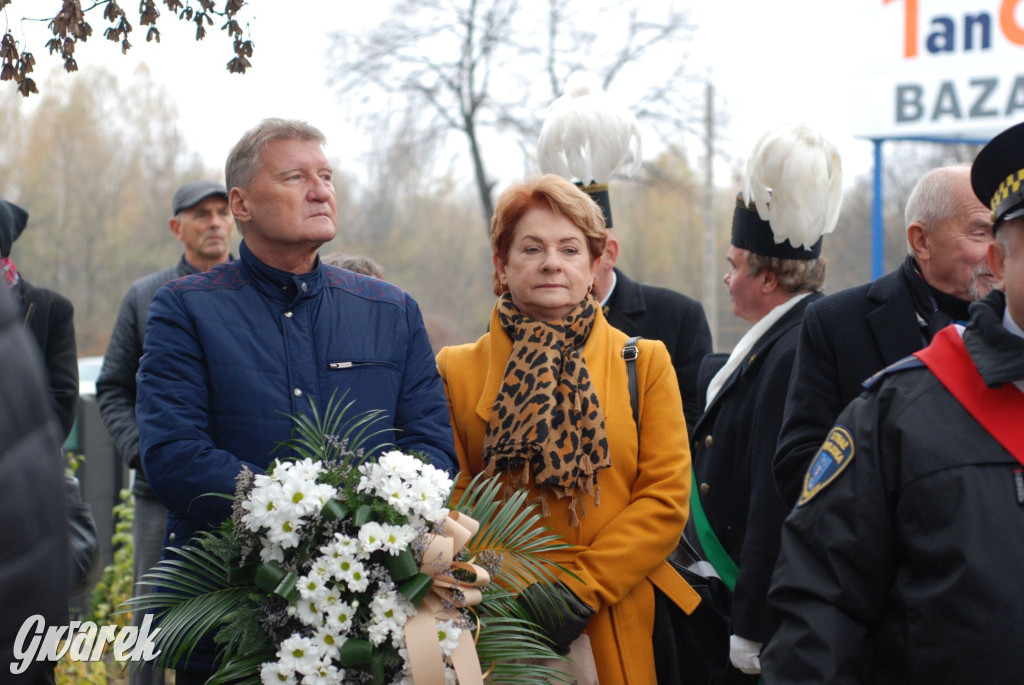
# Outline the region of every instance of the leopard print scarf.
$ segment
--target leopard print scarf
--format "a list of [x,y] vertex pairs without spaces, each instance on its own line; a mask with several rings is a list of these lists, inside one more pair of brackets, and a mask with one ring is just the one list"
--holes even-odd
[[580,517],[585,515],[582,500],[584,494],[594,497],[596,507],[600,504],[597,471],[611,465],[603,414],[589,376],[582,351],[595,321],[597,303],[590,294],[561,321],[543,322],[524,317],[514,305],[509,294],[505,293],[499,299],[497,307],[500,323],[513,342],[502,385],[490,414],[483,444],[483,463],[487,474],[521,470],[515,485],[521,487],[527,484],[531,475],[541,492],[540,504],[547,515],[546,493],[552,492],[559,498],[570,497],[570,525],[578,526]]

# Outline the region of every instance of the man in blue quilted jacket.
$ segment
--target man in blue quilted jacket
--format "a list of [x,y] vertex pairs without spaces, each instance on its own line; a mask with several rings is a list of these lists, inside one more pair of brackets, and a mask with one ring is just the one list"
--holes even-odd
[[[197,531],[217,525],[230,514],[230,501],[208,493],[234,493],[236,476],[244,466],[259,474],[269,465],[275,444],[290,437],[293,415],[310,413],[313,404],[322,412],[332,397],[353,401],[348,417],[374,409],[385,413],[365,448],[390,443],[405,451],[424,452],[435,466],[453,473],[457,469],[447,404],[418,305],[405,293],[389,283],[321,263],[317,250],[336,235],[335,190],[321,132],[303,122],[268,118],[242,136],[225,163],[229,203],[241,236],[240,258],[172,282],[158,290],[151,305],[139,375],[137,409],[142,465],[152,488],[168,509],[165,545],[173,547],[186,543]],[[178,685],[205,680],[213,666],[212,650],[197,649],[185,670],[179,669]]]

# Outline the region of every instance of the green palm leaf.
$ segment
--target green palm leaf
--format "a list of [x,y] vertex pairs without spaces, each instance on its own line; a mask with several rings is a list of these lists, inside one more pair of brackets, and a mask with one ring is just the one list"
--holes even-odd
[[249,595],[249,588],[237,587],[200,595],[181,602],[162,613],[158,612],[160,633],[156,635],[155,642],[162,652],[158,660],[159,664],[169,666],[180,663],[188,659],[200,638],[216,631],[227,617],[237,610],[239,604],[246,601]]
[[[315,460],[329,460],[338,458],[338,445],[345,444],[347,450],[354,453],[361,449],[370,437],[388,432],[384,429],[371,431],[372,425],[381,419],[386,413],[382,410],[367,411],[346,419],[346,414],[354,404],[354,400],[342,405],[347,392],[340,398],[331,397],[322,416],[312,399],[310,415],[289,415],[294,424],[291,439],[277,444],[275,451],[283,450],[297,456],[299,459],[308,458]],[[363,454],[363,461],[371,455]]]
[[502,554],[501,580],[520,591],[530,584],[541,581],[554,581],[556,570],[564,570],[548,561],[550,554],[567,546],[558,535],[539,525],[542,518],[535,505],[526,503],[527,491],[519,490],[506,500],[500,497],[503,485],[499,476],[487,477],[479,473],[467,487],[456,508],[480,522],[483,526],[465,547],[472,556],[487,551]]
[[268,649],[257,653],[225,660],[219,669],[208,682],[212,685],[226,684],[237,685],[258,685],[262,682],[258,674],[261,663],[275,661],[275,650]]
[[[228,616],[247,601],[251,588],[235,586],[227,579],[228,562],[197,546],[189,545],[176,550],[176,557],[163,560],[140,580],[140,584],[154,587],[160,590],[127,601],[120,613],[127,611],[153,611],[159,622],[159,631],[153,638],[161,653],[157,661],[162,665],[171,665],[188,659],[201,636],[214,633]],[[215,533],[200,533],[198,541],[227,536],[222,530]]]
[[490,674],[486,682],[494,684],[512,684],[519,683],[533,685],[537,683],[556,682],[569,684],[572,680],[570,676],[532,662],[537,660],[560,659],[546,644],[538,639],[535,625],[529,621],[509,616],[490,616],[481,618],[482,629],[477,644],[477,651],[481,664],[491,664]]

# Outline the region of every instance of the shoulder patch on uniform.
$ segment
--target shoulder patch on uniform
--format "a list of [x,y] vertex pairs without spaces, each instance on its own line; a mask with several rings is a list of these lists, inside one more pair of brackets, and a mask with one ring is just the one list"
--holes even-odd
[[899,360],[877,372],[862,382],[862,386],[866,389],[870,389],[879,382],[887,375],[898,372],[924,366],[924,362],[914,355],[910,355]]
[[805,476],[803,488],[796,505],[798,507],[803,506],[838,477],[852,461],[855,453],[854,441],[850,432],[845,426],[836,425],[831,431],[811,463]]

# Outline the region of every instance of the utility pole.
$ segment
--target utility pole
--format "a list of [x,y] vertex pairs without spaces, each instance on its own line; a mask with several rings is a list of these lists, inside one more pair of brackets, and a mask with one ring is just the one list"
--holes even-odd
[[713,341],[718,341],[718,295],[720,288],[716,265],[718,261],[716,251],[714,209],[714,183],[713,174],[714,152],[714,88],[709,78],[706,84],[706,114],[705,118],[706,136],[705,165],[705,223],[703,257],[703,275],[702,300]]

